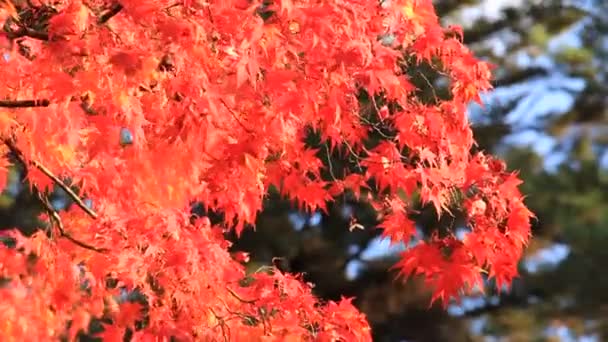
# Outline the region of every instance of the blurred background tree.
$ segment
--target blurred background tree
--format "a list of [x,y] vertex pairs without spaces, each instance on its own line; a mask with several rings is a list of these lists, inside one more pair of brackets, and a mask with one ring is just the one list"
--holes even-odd
[[538,216],[534,229],[534,238],[521,268],[522,276],[514,291],[504,297],[495,305],[484,305],[471,310],[458,310],[462,316],[473,316],[477,335],[506,336],[513,340],[531,341],[536,340],[606,340],[608,336],[608,298],[605,291],[608,285],[608,277],[601,271],[608,258],[605,247],[608,235],[608,218],[606,190],[608,184],[606,139],[608,131],[608,2],[601,0],[578,1],[551,0],[547,1],[522,1],[513,7],[508,4],[499,9],[489,1],[481,11],[469,8],[455,9],[441,16],[445,21],[465,23],[465,40],[476,52],[496,65],[495,73],[497,90],[485,98],[486,109],[471,108],[471,116],[476,125],[475,133],[481,147],[501,154],[511,168],[520,170],[525,181],[523,192],[528,196],[527,203]]
[[[435,307],[427,311],[428,295],[419,283],[394,281],[395,275],[386,271],[399,248],[388,249],[388,243],[378,238],[373,212],[360,204],[344,199],[333,204],[329,214],[302,215],[274,197],[269,203],[257,226],[257,233],[247,233],[235,246],[251,251],[254,259],[261,264],[272,262],[273,255],[283,257],[274,261],[289,271],[304,272],[307,279],[315,284],[317,294],[331,300],[341,295],[356,296],[358,306],[368,314],[377,341],[468,341],[505,338],[513,341],[603,340],[608,337],[608,276],[602,273],[602,266],[608,259],[608,206],[608,181],[606,144],[608,137],[608,2],[601,0],[500,1],[496,0],[438,0],[434,4],[445,25],[455,24],[463,26],[465,42],[477,55],[495,64],[495,91],[483,97],[485,107],[471,106],[470,115],[480,148],[501,155],[512,169],[521,170],[528,204],[539,218],[534,225],[534,238],[521,265],[521,277],[509,292],[496,293],[488,288],[485,296],[468,297],[460,304],[453,304],[447,314]],[[422,91],[418,95],[429,100],[447,95],[441,76],[421,67],[407,72]],[[436,219],[429,211],[422,208],[418,227],[432,227]],[[352,217],[366,229],[349,232]],[[340,163],[332,157],[332,164]]]
[[[387,270],[396,260],[395,254],[405,246],[390,247],[378,235],[376,214],[371,208],[346,196],[331,204],[327,213],[302,214],[274,193],[267,198],[264,212],[259,217],[255,233],[249,230],[235,241],[234,249],[251,252],[251,270],[272,264],[286,271],[303,273],[306,280],[315,283],[315,293],[325,299],[355,296],[357,306],[367,314],[377,341],[476,341],[489,340],[530,341],[600,341],[608,338],[608,276],[602,269],[608,258],[608,190],[607,151],[608,129],[608,0],[436,0],[434,6],[445,25],[463,25],[465,42],[482,58],[495,64],[495,91],[484,96],[484,108],[472,104],[470,112],[479,149],[490,151],[504,157],[510,167],[521,171],[528,204],[538,217],[534,224],[534,238],[521,265],[521,277],[510,291],[496,293],[489,285],[485,295],[472,296],[450,306],[447,312],[436,306],[428,308],[429,294],[419,282],[395,280],[396,274]],[[25,232],[31,232],[41,225],[36,216],[40,210],[23,182],[23,176],[16,165],[7,188],[0,198],[0,225],[5,228],[18,226]],[[422,66],[406,71],[420,89],[419,96],[430,102],[448,96],[441,76]],[[355,159],[332,153],[311,133],[308,143],[319,148],[320,157],[329,165],[326,178],[344,168],[358,167]],[[451,227],[458,218],[437,220],[430,208],[421,208],[416,223],[424,233],[431,227]],[[361,114],[377,129],[372,141],[388,133],[377,121],[366,93],[359,96],[367,112]],[[55,190],[52,204],[61,209],[71,204],[60,190]],[[200,207],[194,206],[194,212],[202,214]]]

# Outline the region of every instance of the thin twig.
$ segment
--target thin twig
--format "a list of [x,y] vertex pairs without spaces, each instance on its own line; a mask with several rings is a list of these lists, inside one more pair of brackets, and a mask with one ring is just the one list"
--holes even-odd
[[241,302],[249,304],[252,304],[256,302],[256,300],[248,300],[244,299],[241,297],[235,292],[227,286],[226,287],[227,291],[234,297]]
[[62,237],[66,238],[67,239],[73,243],[83,248],[88,249],[94,251],[98,253],[107,253],[109,250],[105,248],[100,248],[90,245],[78,240],[73,237],[68,233],[64,231],[60,231]]
[[100,253],[104,253],[108,251],[107,249],[103,248],[98,248],[94,246],[81,241],[73,237],[72,235],[65,231],[61,218],[57,212],[52,206],[47,197],[42,194],[38,189],[35,189],[36,195],[39,201],[44,207],[51,219],[54,223],[58,230],[60,234],[60,236],[65,238],[71,242],[83,248],[91,250]]
[[362,158],[357,154],[346,140],[344,140],[344,143],[351,154],[351,155],[355,157],[355,161],[360,171],[363,172],[363,169],[359,161],[364,159]]
[[328,162],[328,168],[330,175],[334,181],[338,181],[337,180],[334,174],[332,162],[330,153],[329,148],[326,143],[324,145]]
[[377,124],[375,124],[363,117],[363,116],[359,114],[355,115],[364,123],[368,125],[373,128],[376,132],[380,134],[383,138],[392,140],[394,137],[389,136],[382,132],[380,128],[378,128]]
[[98,18],[98,24],[104,24],[109,21],[109,20],[120,12],[124,7],[119,3],[116,3],[111,6],[109,10],[103,14]]
[[211,23],[213,26],[215,23],[214,24],[214,19],[212,14],[211,9],[209,4],[204,5],[205,7]]
[[176,3],[169,5],[163,8],[163,12],[164,11],[168,14],[166,15],[170,15],[170,10],[176,7],[181,6],[184,4],[181,2],[176,2]]
[[220,326],[222,332],[222,336],[223,336],[225,342],[227,342],[229,341],[228,336],[226,333],[226,323],[224,317],[219,316],[213,309],[214,308],[209,308],[211,312],[215,317],[218,322],[218,326]]
[[440,102],[435,90],[435,88],[427,77],[422,72],[418,71],[418,72],[426,82],[429,87],[431,90],[433,96],[436,103],[438,103]]
[[228,105],[225,101],[224,99],[220,99],[220,101],[224,106],[231,114],[233,117],[245,131],[249,133],[253,133],[253,131],[251,129],[244,125],[244,124],[239,118],[236,112],[231,108]]
[[32,164],[35,166],[48,177],[52,179],[58,186],[62,188],[77,205],[90,216],[95,219],[99,218],[98,217],[97,213],[88,207],[76,193],[74,193],[72,189],[62,181],[43,165],[36,161],[32,161]]
[[[39,162],[32,160],[31,163],[55,183],[63,190],[67,193],[70,198],[84,211],[92,218],[97,219],[98,217],[97,213],[90,209],[74,191],[60,179],[56,176],[47,168]],[[18,149],[12,141],[8,139],[5,139],[4,142],[7,146],[26,167],[25,159],[22,152]]]

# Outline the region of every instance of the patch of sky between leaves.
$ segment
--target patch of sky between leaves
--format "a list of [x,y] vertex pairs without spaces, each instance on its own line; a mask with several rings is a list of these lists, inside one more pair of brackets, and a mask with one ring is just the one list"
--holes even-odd
[[[549,55],[532,56],[528,52],[520,51],[514,55],[512,62],[520,68],[540,67],[550,71],[549,75],[543,76],[517,84],[497,88],[490,92],[482,95],[482,101],[488,106],[504,104],[517,100],[517,105],[505,118],[506,123],[512,125],[515,132],[505,138],[503,142],[505,146],[529,147],[545,159],[545,168],[549,171],[555,170],[559,164],[565,160],[565,151],[558,151],[557,145],[565,143],[533,128],[541,119],[561,115],[571,109],[575,101],[575,96],[584,89],[585,83],[584,79],[568,77],[560,72],[560,68]],[[461,11],[459,23],[473,23],[480,19],[495,20],[501,18],[501,11],[508,6],[520,6],[523,1],[504,1],[485,1],[475,6],[471,6]],[[576,48],[582,46],[581,31],[584,27],[583,20],[551,39],[547,44],[548,53],[555,53],[565,48]],[[499,36],[495,36],[487,42],[495,53],[503,56],[507,49],[506,40],[513,39],[506,31]],[[469,116],[473,123],[481,123],[487,120],[486,115],[486,110],[476,104],[472,104],[469,109]],[[583,8],[588,7],[585,1],[574,1]]]
[[533,274],[545,270],[553,269],[566,259],[570,253],[571,249],[568,245],[560,243],[556,243],[548,247],[539,250],[534,254],[529,256],[524,260],[523,265],[527,272]]
[[494,0],[490,1],[485,1],[475,5],[476,6],[468,6],[459,11],[455,19],[466,28],[470,28],[477,20],[484,19],[489,21],[493,21],[502,18],[502,11],[508,7],[514,7],[522,5],[524,2],[530,0]]
[[[563,160],[565,151],[559,151],[558,146],[570,146],[569,141],[564,141],[565,137],[559,140],[539,130],[535,129],[541,120],[554,116],[559,116],[571,109],[575,101],[575,96],[586,87],[584,80],[565,76],[558,71],[553,71],[547,76],[538,78],[522,83],[497,88],[491,92],[482,94],[481,98],[486,107],[504,104],[517,100],[517,106],[505,117],[505,123],[511,125],[515,133],[506,136],[502,142],[504,144],[503,149],[509,147],[529,147],[545,160],[544,168],[553,172]],[[483,108],[476,104],[471,104],[468,111],[472,124],[478,124],[487,121],[487,108]],[[546,59],[536,60],[522,55],[519,65],[530,67],[541,66],[551,70],[556,70],[544,64],[548,63]]]

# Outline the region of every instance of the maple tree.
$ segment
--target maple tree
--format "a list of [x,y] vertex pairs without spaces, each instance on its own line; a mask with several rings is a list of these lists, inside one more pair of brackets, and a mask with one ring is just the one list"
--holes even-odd
[[[403,276],[421,275],[433,290],[433,300],[448,301],[473,288],[483,287],[483,273],[496,279],[498,287],[508,285],[517,273],[517,263],[529,236],[529,213],[517,188],[521,181],[502,162],[480,152],[471,152],[475,143],[466,116],[466,105],[490,87],[490,65],[476,59],[462,43],[459,28],[441,28],[430,0],[364,0],[184,1],[148,0],[96,1],[3,1],[1,43],[4,53],[0,83],[0,131],[3,155],[0,182],[5,184],[10,163],[20,164],[44,211],[49,226],[27,237],[15,230],[4,234],[0,260],[1,279],[0,326],[6,340],[75,338],[88,330],[92,319],[101,319],[104,328],[96,335],[113,342],[128,334],[132,340],[323,340],[370,341],[369,325],[348,299],[321,304],[301,278],[268,267],[246,275],[247,254],[231,253],[223,232],[252,226],[266,194],[273,188],[304,210],[324,210],[327,202],[347,191],[375,206],[382,220],[383,234],[394,242],[408,242],[418,233],[410,216],[413,202],[432,203],[438,215],[450,215],[453,210],[464,211],[469,232],[464,239],[438,233],[403,252],[397,267]],[[450,82],[451,98],[430,103],[421,101],[403,69],[428,62]],[[357,168],[323,178],[323,152],[306,145],[305,138],[311,132],[319,134],[330,150],[357,160]],[[54,186],[65,190],[75,205],[58,212],[47,195]],[[222,214],[222,223],[190,214],[192,202]],[[357,94],[372,94],[376,124],[362,113]],[[383,132],[381,142],[367,139],[372,132]]]

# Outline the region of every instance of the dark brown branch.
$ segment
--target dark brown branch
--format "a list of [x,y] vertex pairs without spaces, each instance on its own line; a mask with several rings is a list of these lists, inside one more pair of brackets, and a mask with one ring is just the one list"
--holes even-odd
[[18,108],[39,107],[47,107],[50,105],[50,101],[47,99],[38,99],[34,100],[0,100],[0,107],[9,108]]
[[104,24],[117,14],[123,9],[123,7],[120,3],[116,3],[111,6],[111,8],[101,15],[98,19],[98,24]]
[[[8,29],[5,26],[4,30],[7,34],[8,38],[12,40],[23,37],[27,37],[39,40],[45,41],[49,41],[50,37],[48,32],[36,30],[29,27],[24,26],[18,27],[20,28],[14,31]],[[104,24],[121,11],[124,7],[119,3],[115,3],[104,13],[98,18],[98,24]],[[59,39],[62,37],[54,37]]]
[[[67,239],[73,243],[83,248],[91,250],[96,252],[103,253],[107,252],[109,250],[102,248],[98,248],[74,238],[71,234],[65,231],[62,223],[61,218],[57,212],[52,206],[47,197],[42,194],[35,186],[34,188],[34,192],[38,200],[42,205],[49,216],[51,221],[57,228],[61,236]],[[4,142],[9,149],[24,167],[26,174],[28,169],[23,154],[14,144],[10,139],[5,139]],[[34,165],[60,186],[69,194],[73,194],[79,201],[79,199],[64,183],[51,173],[44,172],[45,167],[36,162],[33,162]],[[91,211],[95,216],[96,219],[97,215],[95,213]],[[84,207],[90,211],[90,209],[86,206]]]
[[227,286],[226,287],[227,291],[235,298],[241,302],[244,303],[249,304],[253,304],[258,300],[250,300],[244,299],[237,294],[237,293]]
[[48,41],[49,40],[49,36],[48,32],[40,31],[35,30],[27,27],[22,27],[17,30],[13,32],[7,32],[7,34],[9,39],[14,39],[24,37],[29,37],[35,39],[44,41]]
[[52,206],[47,197],[45,196],[36,189],[35,188],[36,195],[38,199],[45,209],[51,220],[57,228],[60,234],[60,236],[65,238],[71,242],[83,248],[91,250],[100,253],[104,253],[108,251],[107,249],[103,248],[98,248],[74,238],[72,235],[65,231],[60,217],[56,210]]
[[52,179],[57,185],[63,189],[76,204],[92,218],[97,219],[98,215],[86,205],[78,195],[72,191],[72,189],[62,181],[43,165],[36,161],[32,161],[32,164],[35,166],[48,177]]
[[[34,100],[0,100],[0,108],[22,108],[43,107],[47,107],[51,104],[50,100],[46,99],[36,99]],[[90,98],[88,94],[85,94],[79,97],[77,96],[72,96],[69,101],[81,101],[80,107],[88,114],[93,115],[98,114],[91,106],[90,102],[91,102]]]
[[[92,218],[97,219],[98,215],[84,203],[80,197],[67,185],[60,179],[56,176],[42,164],[36,161],[31,161],[32,164],[48,177],[63,190],[67,193],[70,198],[84,211]],[[7,146],[15,155],[24,166],[27,167],[24,157],[22,153],[14,144],[11,140],[5,138],[4,142]]]

